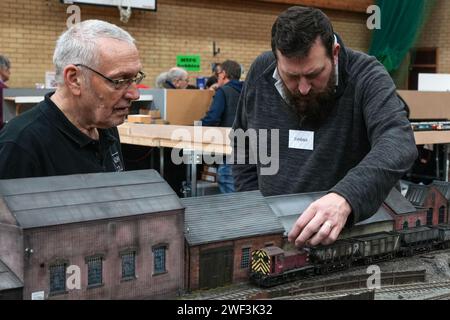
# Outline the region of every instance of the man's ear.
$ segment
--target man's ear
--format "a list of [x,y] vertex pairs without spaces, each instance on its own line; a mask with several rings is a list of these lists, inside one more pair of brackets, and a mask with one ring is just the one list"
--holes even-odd
[[340,44],[336,42],[333,46],[333,55],[334,63],[336,64],[338,63],[340,48]]
[[81,78],[82,76],[80,71],[76,66],[72,65],[69,65],[64,68],[63,75],[65,84],[72,93],[74,95],[79,95],[81,91],[81,83],[82,79]]

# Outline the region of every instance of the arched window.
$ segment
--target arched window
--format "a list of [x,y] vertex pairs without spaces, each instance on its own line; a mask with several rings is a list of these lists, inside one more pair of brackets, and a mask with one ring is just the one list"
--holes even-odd
[[432,225],[433,223],[433,208],[429,208],[427,212],[426,224],[428,225]]
[[440,224],[445,222],[445,207],[443,206],[442,205],[439,209],[439,214],[438,223]]
[[416,224],[415,223],[416,227],[420,227],[421,226],[421,222],[420,219],[417,219]]
[[406,220],[403,224],[403,230],[407,230],[408,228],[408,223]]

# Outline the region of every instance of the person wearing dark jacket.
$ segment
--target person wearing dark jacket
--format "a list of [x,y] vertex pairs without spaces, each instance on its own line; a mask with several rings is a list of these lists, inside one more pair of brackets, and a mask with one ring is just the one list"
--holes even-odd
[[5,83],[9,80],[10,74],[10,70],[11,64],[9,59],[5,56],[0,54],[0,129],[2,128],[3,124],[3,89],[8,88],[7,84]]
[[[272,27],[272,52],[263,53],[252,64],[243,88],[233,129],[252,131],[260,138],[264,130],[269,138],[277,131],[277,150],[273,150],[273,141],[267,144],[267,152],[278,151],[278,171],[271,175],[261,174],[267,165],[258,160],[253,162],[249,161],[251,154],[246,147],[232,141],[235,154],[244,154],[247,162],[233,165],[233,173],[237,192],[258,189],[266,196],[281,194],[327,191],[326,195],[311,204],[300,216],[291,229],[287,239],[300,247],[331,244],[337,239],[342,229],[372,216],[380,206],[396,183],[412,166],[417,156],[417,151],[412,130],[406,115],[405,106],[397,95],[394,83],[382,64],[372,57],[345,47],[341,39],[334,34],[332,26],[327,16],[317,9],[296,6],[288,9],[279,16]],[[259,156],[261,141],[256,152]]]
[[[221,65],[221,69],[218,75],[218,86],[211,105],[207,113],[201,120],[203,126],[209,126],[232,127],[235,118],[237,106],[242,88],[242,84],[239,80],[241,76],[241,67],[236,61],[228,60]],[[232,169],[230,164],[219,164],[217,172],[218,176],[218,184],[221,192],[224,193],[234,192],[234,180],[232,176]]]

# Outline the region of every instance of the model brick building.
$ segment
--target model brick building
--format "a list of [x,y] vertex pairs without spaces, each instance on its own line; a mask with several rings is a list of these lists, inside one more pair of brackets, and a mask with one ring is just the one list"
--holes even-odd
[[182,204],[186,207],[185,220],[185,232],[187,245],[186,250],[186,284],[188,289],[211,288],[227,284],[240,282],[248,280],[251,252],[260,247],[273,245],[282,246],[284,230],[279,221],[272,211],[259,191],[246,192],[197,197],[181,199]]
[[[440,224],[447,223],[447,214],[448,216],[447,207],[447,200],[444,194],[443,195],[435,185],[410,185],[405,197],[410,202],[416,207],[418,211],[425,211],[425,219],[421,223],[421,225],[435,225]],[[410,224],[405,226],[405,228],[415,226]]]
[[[177,196],[165,181],[153,170],[123,173],[107,173],[10,180],[0,180],[0,193],[3,201],[0,205],[0,258],[24,282],[23,299],[30,299],[33,294],[46,299],[128,299],[173,297],[184,288],[183,272],[184,262],[184,209]],[[67,283],[73,276],[73,288],[68,288]],[[77,271],[79,276],[77,285]]]

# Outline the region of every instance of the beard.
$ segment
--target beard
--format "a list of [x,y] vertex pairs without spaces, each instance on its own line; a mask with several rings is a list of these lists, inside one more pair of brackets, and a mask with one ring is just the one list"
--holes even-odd
[[333,64],[329,79],[325,89],[318,91],[311,89],[307,95],[302,95],[297,87],[296,92],[291,92],[282,81],[287,101],[289,106],[294,109],[295,112],[299,118],[300,125],[305,122],[315,127],[317,127],[321,125],[325,119],[327,119],[334,107],[335,98],[336,78],[335,64]]

